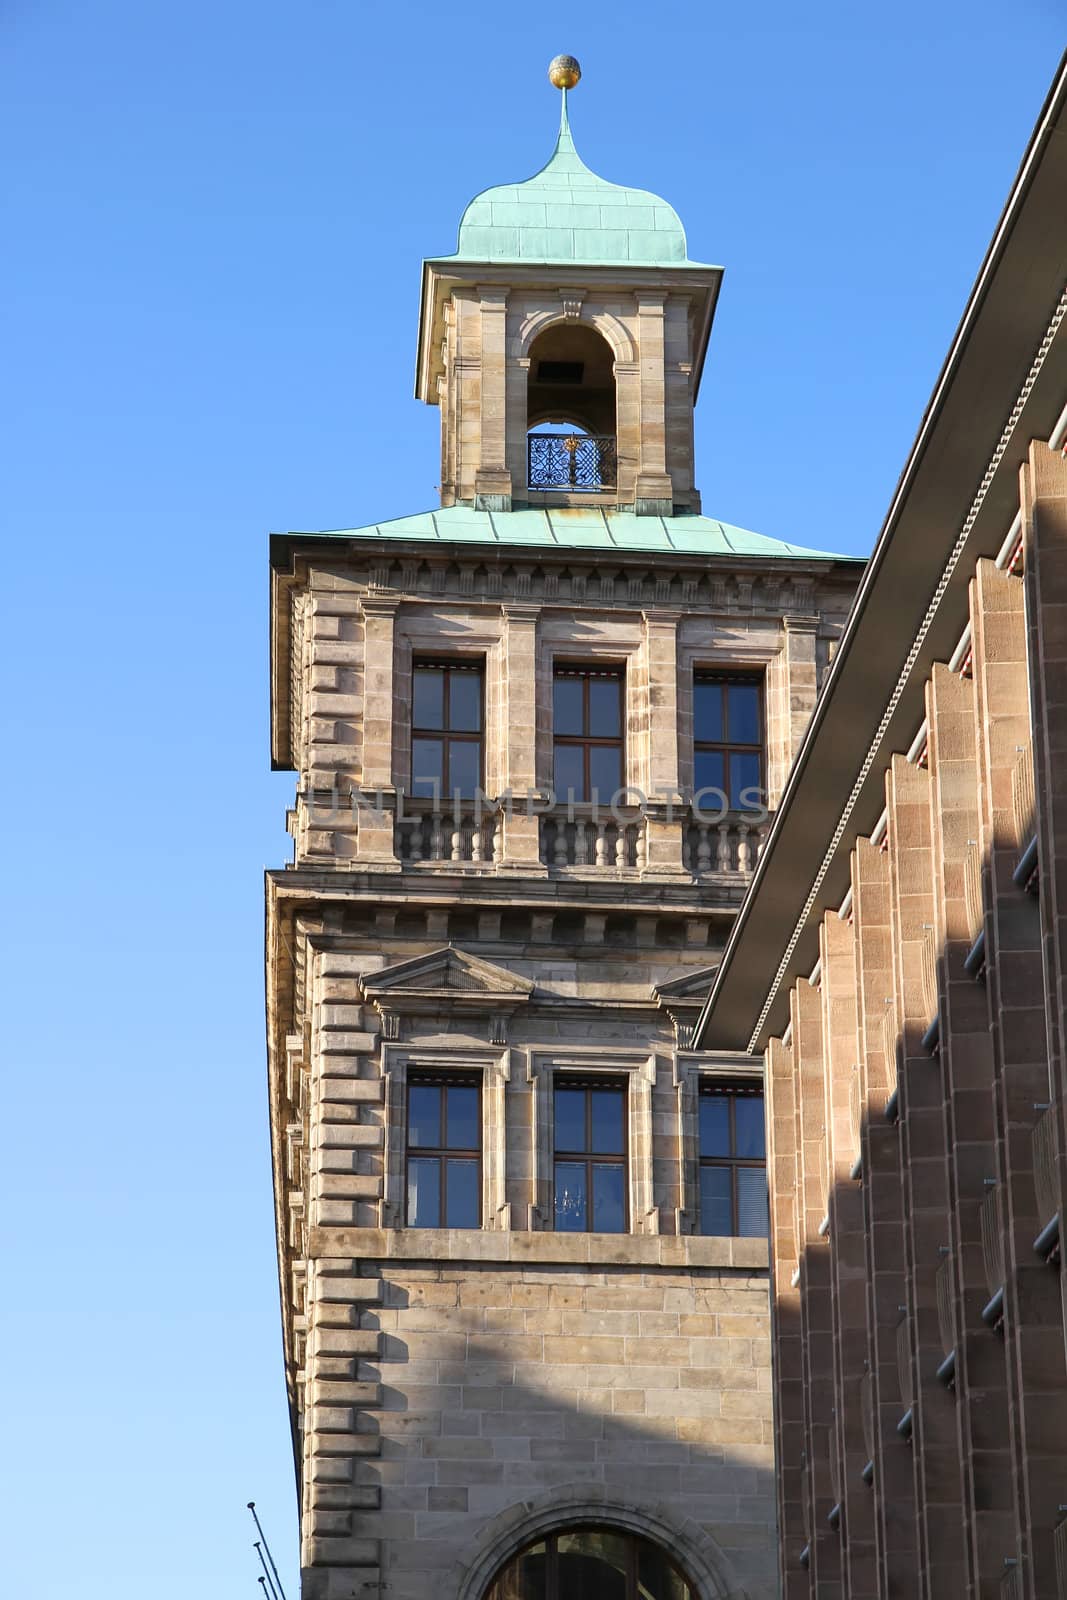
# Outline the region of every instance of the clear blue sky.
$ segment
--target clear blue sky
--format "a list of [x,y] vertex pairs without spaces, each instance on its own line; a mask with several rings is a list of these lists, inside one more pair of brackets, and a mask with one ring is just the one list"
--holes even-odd
[[529,175],[551,152],[558,109],[544,67],[562,49],[583,60],[571,120],[582,157],[606,178],[662,192],[683,215],[693,256],[727,267],[698,416],[698,478],[709,514],[818,548],[867,553],[1065,40],[1060,0],[870,5],[611,4],[569,9],[275,0],[7,0],[0,25],[8,231],[2,277],[7,807],[6,1038],[7,1339],[0,1577],[4,1591],[41,1600],[259,1600],[246,1499],[257,1499],[296,1600],[295,1511],[280,1353],[264,1079],[261,868],[287,859],[283,814],[293,780],[267,772],[267,530],[347,526],[430,507],[437,477],[437,414],[411,398],[420,257],[452,249],[461,208],[480,187]]

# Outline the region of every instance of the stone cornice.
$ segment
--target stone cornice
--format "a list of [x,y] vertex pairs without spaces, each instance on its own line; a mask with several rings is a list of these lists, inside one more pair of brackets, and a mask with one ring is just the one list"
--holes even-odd
[[537,1264],[643,1265],[671,1269],[718,1269],[762,1272],[768,1268],[767,1240],[693,1235],[604,1234],[452,1229],[381,1229],[319,1226],[311,1229],[309,1254],[316,1259],[394,1260]]

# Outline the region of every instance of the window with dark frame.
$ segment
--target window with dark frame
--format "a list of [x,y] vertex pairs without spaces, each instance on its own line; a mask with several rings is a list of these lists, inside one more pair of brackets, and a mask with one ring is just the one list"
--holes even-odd
[[706,1078],[701,1081],[699,1099],[700,1226],[701,1234],[734,1237],[767,1237],[769,1233],[763,1088],[757,1083]]
[[411,1228],[479,1228],[481,1224],[481,1083],[478,1075],[441,1074],[411,1072],[407,1080],[406,1153],[406,1223]]
[[411,794],[441,800],[473,796],[483,780],[484,677],[482,662],[474,660],[415,660],[412,665]]
[[[694,794],[710,789],[725,797],[727,808],[735,811],[756,810],[765,800],[765,750],[762,676],[747,674],[698,671],[694,675],[693,698]],[[715,793],[698,800],[699,809],[718,809],[722,802]]]
[[623,1233],[628,1230],[627,1179],[627,1087],[625,1079],[559,1075],[553,1083],[554,1176],[554,1210],[556,1231]]
[[513,1556],[496,1575],[486,1594],[486,1600],[578,1600],[583,1597],[617,1600],[694,1600],[695,1592],[666,1550],[649,1540],[619,1527],[595,1526],[573,1526],[548,1533]]
[[553,693],[553,786],[557,803],[609,803],[624,786],[624,668],[557,664],[554,670]]

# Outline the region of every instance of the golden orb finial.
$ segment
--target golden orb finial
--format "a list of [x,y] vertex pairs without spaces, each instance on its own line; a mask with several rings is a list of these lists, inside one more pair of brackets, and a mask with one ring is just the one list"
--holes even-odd
[[581,68],[576,58],[566,54],[556,55],[551,62],[548,69],[548,75],[551,82],[557,89],[566,90],[574,88],[581,78]]

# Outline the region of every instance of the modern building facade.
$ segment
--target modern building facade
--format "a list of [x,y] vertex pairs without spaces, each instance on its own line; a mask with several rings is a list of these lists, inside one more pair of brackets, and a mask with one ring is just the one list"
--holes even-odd
[[1067,75],[1060,69],[931,400],[696,1034],[700,1049],[743,1049],[766,1057],[777,1481],[782,1596],[1042,1599],[1067,1596],[1067,1371],[1059,1236],[1067,1182],[1064,873],[1067,761]]
[[425,263],[417,392],[442,412],[441,508],[362,528],[275,536],[271,546],[274,764],[298,773],[291,865],[267,875],[268,1046],[282,1304],[307,1600],[558,1600],[574,1594],[652,1600],[770,1599],[776,1589],[761,1063],[746,1053],[694,1051],[692,1029],[839,636],[863,565],[744,532],[702,515],[694,478],[692,417],[721,271],[690,261],[680,220],[661,199],[601,181],[576,156],[564,93],[563,125],[551,161],[529,182],[486,191],[465,212],[457,254]]

